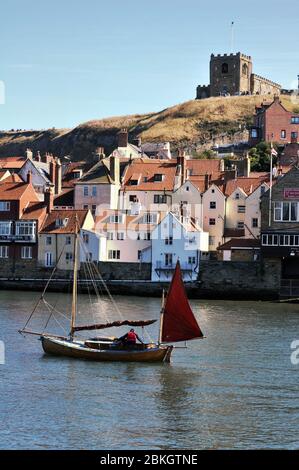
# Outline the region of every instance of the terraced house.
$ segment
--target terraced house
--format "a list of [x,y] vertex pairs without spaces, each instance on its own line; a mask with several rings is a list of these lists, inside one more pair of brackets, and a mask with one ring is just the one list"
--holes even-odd
[[25,270],[31,260],[36,260],[38,255],[38,232],[46,214],[46,209],[44,203],[40,202],[31,182],[31,175],[29,172],[27,182],[9,183],[4,182],[0,184],[0,253],[1,265],[7,276],[14,272],[17,264],[22,264]]

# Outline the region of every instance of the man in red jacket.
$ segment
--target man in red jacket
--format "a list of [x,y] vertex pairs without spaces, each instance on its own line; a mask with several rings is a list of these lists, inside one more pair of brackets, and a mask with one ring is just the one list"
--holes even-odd
[[142,341],[134,330],[132,327],[128,333],[118,339],[124,345],[131,345],[131,346],[136,344],[137,340],[141,343],[143,344],[143,341]]

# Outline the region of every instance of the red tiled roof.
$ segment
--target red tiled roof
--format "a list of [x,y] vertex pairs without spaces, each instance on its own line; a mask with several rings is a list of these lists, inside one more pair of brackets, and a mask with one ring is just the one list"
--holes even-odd
[[23,157],[9,157],[1,158],[0,156],[0,168],[3,169],[18,169],[22,168],[26,161],[27,160]]
[[18,200],[24,193],[27,189],[29,185],[28,184],[23,182],[21,183],[7,183],[5,179],[5,181],[0,183],[0,200]]
[[185,165],[186,169],[191,171],[190,176],[202,176],[206,174],[210,175],[214,178],[216,178],[220,175],[221,171],[221,160],[215,159],[191,159],[189,160],[185,160]]
[[251,194],[254,190],[258,188],[263,182],[268,180],[270,175],[266,174],[268,175],[263,178],[258,178],[260,177],[255,178],[249,177],[250,178],[244,177],[240,177],[232,180],[228,180],[225,186],[225,196],[229,196],[238,188],[242,189],[247,195]]
[[251,238],[249,239],[243,238],[239,239],[235,238],[232,238],[232,239],[218,247],[217,250],[227,250],[239,248],[246,248],[250,249],[255,248],[260,248],[260,244],[261,244],[260,240]]
[[[177,167],[176,160],[172,161],[148,159],[135,159],[127,168],[124,177],[123,187],[127,190],[138,191],[138,190],[149,191],[164,191],[162,190],[172,191],[174,187],[176,168]],[[130,185],[130,180],[137,177],[135,175],[143,175],[138,185]],[[163,181],[154,181],[154,174],[160,174],[164,175]],[[143,181],[146,176],[147,181]]]
[[[76,232],[76,217],[80,228],[82,228],[86,218],[88,210],[54,210],[49,213],[46,218],[42,228],[41,233],[56,233],[58,234],[63,233],[70,234]],[[60,219],[63,220],[68,219],[66,225],[61,227],[56,227],[56,220]]]
[[45,205],[45,203],[40,201],[41,202],[30,202],[29,204],[24,211],[21,217],[21,219],[28,220],[38,220],[42,219],[43,220],[46,215],[47,211],[47,209]]

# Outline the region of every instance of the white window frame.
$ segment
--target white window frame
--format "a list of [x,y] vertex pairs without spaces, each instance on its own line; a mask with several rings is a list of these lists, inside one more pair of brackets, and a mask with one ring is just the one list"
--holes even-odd
[[0,258],[3,259],[8,259],[9,255],[9,247],[7,246],[1,245],[0,248]]
[[10,211],[10,202],[8,201],[0,201],[0,210],[1,212],[5,212]]
[[24,259],[32,259],[32,246],[22,246],[21,249],[21,258]]

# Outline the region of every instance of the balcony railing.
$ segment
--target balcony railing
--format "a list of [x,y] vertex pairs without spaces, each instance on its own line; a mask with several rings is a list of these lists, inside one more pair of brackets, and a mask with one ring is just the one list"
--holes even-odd
[[[174,270],[176,266],[176,262],[168,263],[163,262],[165,261],[157,261],[156,264],[156,270]],[[180,266],[182,271],[192,271],[195,269],[196,265],[197,264],[185,262],[180,262]]]

